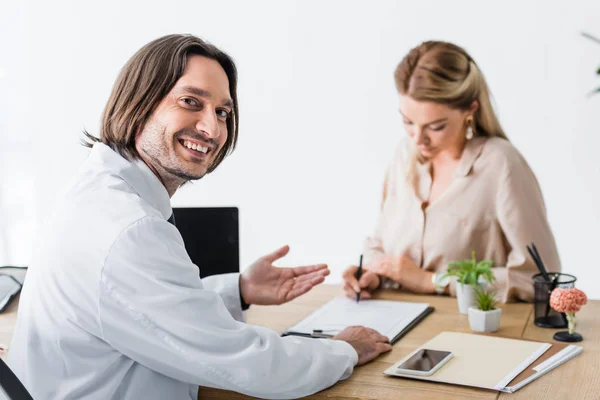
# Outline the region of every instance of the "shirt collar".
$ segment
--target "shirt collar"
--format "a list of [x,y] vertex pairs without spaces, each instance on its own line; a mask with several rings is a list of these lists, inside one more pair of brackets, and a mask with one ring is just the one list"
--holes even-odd
[[166,220],[172,215],[172,209],[168,192],[164,186],[158,178],[146,164],[143,160],[129,161],[116,152],[108,146],[102,143],[95,143],[90,155],[92,160],[98,162],[118,175],[135,190],[140,197],[162,214]]
[[[480,154],[487,138],[483,137],[478,137],[467,141],[455,172],[455,177],[466,177],[471,170],[475,161]],[[418,178],[418,182],[416,187],[417,195],[423,200],[429,199],[432,181],[431,174],[431,162],[427,160],[423,162],[417,162],[416,167]]]
[[472,168],[475,161],[479,156],[485,143],[486,139],[485,137],[477,137],[467,141],[457,168],[455,172],[455,177],[464,177],[468,175]]

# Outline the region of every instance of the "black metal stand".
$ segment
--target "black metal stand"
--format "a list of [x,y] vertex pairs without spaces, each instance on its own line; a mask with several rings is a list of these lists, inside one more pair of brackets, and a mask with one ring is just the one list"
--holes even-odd
[[553,338],[558,341],[569,342],[579,342],[583,340],[583,336],[576,332],[571,335],[568,331],[563,331],[561,332],[557,332],[554,336]]

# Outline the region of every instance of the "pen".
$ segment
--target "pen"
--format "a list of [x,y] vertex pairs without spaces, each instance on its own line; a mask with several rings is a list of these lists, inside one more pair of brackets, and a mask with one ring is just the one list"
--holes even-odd
[[[555,289],[556,285],[555,280],[558,277],[555,275],[551,278],[546,269],[542,259],[534,242],[532,241],[531,246],[526,246],[530,254],[546,282],[550,284],[548,291],[549,294]],[[545,316],[547,319],[550,309],[550,304],[549,300],[546,304]]]
[[292,331],[285,331],[284,336],[292,335],[293,336],[299,336],[311,338],[331,338],[335,336],[334,334],[330,334],[322,333],[325,331],[316,329],[311,333],[308,333]]
[[548,282],[551,282],[551,280],[548,273],[547,272],[535,245],[532,241],[531,248],[528,244],[527,249],[528,251],[533,260],[544,279]]
[[311,333],[311,337],[316,338],[331,338],[335,336],[331,334],[327,334],[323,333],[323,330],[315,329],[314,328],[312,335]]
[[[362,275],[362,267],[363,255],[361,254],[358,268],[356,273],[356,277],[357,281],[359,281]],[[358,304],[360,297],[360,291],[356,292],[356,301]],[[359,287],[360,289],[360,286]]]

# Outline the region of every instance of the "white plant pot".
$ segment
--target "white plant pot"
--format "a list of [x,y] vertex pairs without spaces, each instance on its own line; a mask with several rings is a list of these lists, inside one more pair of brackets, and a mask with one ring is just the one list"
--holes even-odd
[[502,309],[498,308],[488,311],[483,311],[474,307],[469,307],[468,312],[468,318],[471,329],[476,332],[496,332],[499,328],[502,311]]
[[[462,284],[457,282],[456,288],[457,292],[457,300],[458,304],[459,312],[466,315],[468,312],[469,307],[476,305],[476,296],[475,291],[476,287],[473,285]],[[479,283],[477,286],[480,290],[484,288],[486,284]]]

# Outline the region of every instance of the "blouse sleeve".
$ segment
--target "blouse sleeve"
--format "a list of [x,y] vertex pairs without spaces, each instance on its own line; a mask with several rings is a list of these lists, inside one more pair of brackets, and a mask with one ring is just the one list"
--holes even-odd
[[[386,255],[383,246],[384,227],[389,217],[385,211],[386,202],[391,194],[396,192],[398,183],[404,178],[404,165],[406,162],[406,143],[401,142],[397,148],[393,157],[386,171],[382,191],[382,197],[379,215],[374,232],[366,238],[364,246],[364,263],[368,263],[374,260]],[[388,278],[382,277],[380,287],[398,289],[400,284]]]
[[503,302],[518,300],[533,301],[533,285],[532,276],[538,272],[537,268],[528,253],[526,246],[532,242],[536,244],[546,267],[549,271],[558,272],[562,269],[555,241],[546,216],[546,210],[539,184],[533,172],[521,155],[517,153],[507,159],[500,181],[496,204],[497,218],[504,235],[507,249],[507,260],[505,266],[498,266],[493,269],[496,279],[495,283]]
[[384,255],[381,232],[382,224],[384,216],[383,209],[389,190],[388,188],[389,184],[390,168],[388,168],[385,177],[383,188],[381,207],[376,227],[374,233],[366,237],[364,248],[364,262],[367,263],[378,258],[379,257]]

